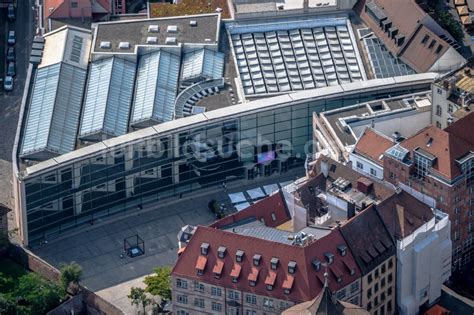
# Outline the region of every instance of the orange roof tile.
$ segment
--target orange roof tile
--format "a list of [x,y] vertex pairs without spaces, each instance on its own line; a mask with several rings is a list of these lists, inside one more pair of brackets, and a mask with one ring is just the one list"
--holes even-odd
[[277,274],[273,271],[270,270],[268,273],[267,278],[266,276],[265,283],[267,285],[271,285],[272,287],[275,283],[276,278]]
[[233,267],[231,271],[230,276],[233,278],[237,278],[241,275],[240,274],[242,267],[240,264],[234,263]]
[[248,280],[251,281],[257,281],[259,272],[259,269],[255,267],[252,267],[251,272],[248,276]]
[[374,129],[369,127],[366,128],[354,147],[354,152],[382,166],[383,164],[383,153],[395,143],[392,140]]
[[201,255],[201,256],[198,257],[195,267],[195,269],[200,270],[204,270],[207,262],[207,257]]
[[216,274],[220,275],[222,272],[224,266],[224,262],[221,260],[217,260],[215,265],[213,269],[213,273]]
[[294,276],[289,274],[288,274],[285,281],[283,283],[283,288],[286,289],[291,290],[293,286],[294,278]]

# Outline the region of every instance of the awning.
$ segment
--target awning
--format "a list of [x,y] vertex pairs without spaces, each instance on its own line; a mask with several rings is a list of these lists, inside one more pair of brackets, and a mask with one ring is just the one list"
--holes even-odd
[[286,289],[291,290],[294,282],[294,278],[293,276],[288,274],[284,282],[283,283],[283,288]]
[[234,278],[238,278],[240,274],[241,270],[241,265],[234,263],[234,265],[230,274],[231,277]]
[[251,273],[248,276],[248,280],[251,281],[257,281],[258,276],[259,272],[259,269],[255,268],[257,267],[252,267]]
[[195,266],[197,270],[204,270],[207,262],[207,257],[200,255],[197,260],[196,265],[197,266]]
[[267,285],[271,285],[272,287],[275,283],[276,277],[276,272],[272,271],[269,271],[269,272],[266,278],[265,283]]
[[213,273],[216,274],[220,275],[222,272],[224,266],[224,262],[222,260],[218,260],[216,263],[216,264],[213,269]]

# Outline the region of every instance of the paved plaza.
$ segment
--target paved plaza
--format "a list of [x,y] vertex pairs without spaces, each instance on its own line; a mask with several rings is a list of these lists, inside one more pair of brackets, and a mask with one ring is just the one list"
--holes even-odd
[[[229,183],[226,190],[222,187],[200,192],[178,199],[162,202],[158,202],[145,207],[141,210],[132,210],[117,219],[110,219],[103,222],[97,222],[92,226],[82,227],[59,239],[50,241],[44,245],[33,248],[33,252],[57,268],[62,263],[74,261],[80,264],[83,269],[83,279],[82,284],[91,290],[97,292],[111,302],[116,303],[119,299],[121,307],[128,307],[129,302],[125,302],[126,296],[129,292],[129,286],[123,282],[135,283],[137,279],[149,274],[158,266],[173,265],[177,257],[177,234],[181,227],[187,224],[198,225],[207,225],[214,221],[214,215],[208,210],[208,202],[213,199],[225,203],[229,208],[233,205],[228,195],[269,185],[293,180],[304,175],[304,168],[302,167],[279,176],[275,175],[263,179],[250,182],[244,181]],[[137,234],[145,241],[145,254],[136,258],[120,257],[123,251],[123,239]],[[124,312],[131,311],[124,308]]]

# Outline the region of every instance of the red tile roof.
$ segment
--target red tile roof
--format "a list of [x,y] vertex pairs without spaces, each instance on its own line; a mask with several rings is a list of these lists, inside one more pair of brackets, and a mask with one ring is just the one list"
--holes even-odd
[[[343,275],[339,283],[333,273],[329,273],[329,288],[334,292],[358,279],[361,275],[359,268],[355,266],[355,272],[352,276],[346,265],[356,266],[354,259],[349,249],[343,257],[337,249],[338,244],[347,246],[339,230],[333,230],[330,234],[311,243],[304,247],[288,245],[248,236],[241,235],[209,227],[198,226],[185,251],[179,258],[171,273],[175,276],[222,286],[232,289],[236,289],[296,302],[306,301],[316,297],[323,287],[323,282],[318,281],[318,276],[323,277],[324,267],[317,271],[311,264],[313,260],[318,260],[322,263],[326,262],[325,253],[329,252],[334,255],[334,262],[330,265],[336,273]],[[217,280],[211,271],[204,271],[203,275],[197,275],[192,263],[201,255],[200,248],[202,243],[209,243],[208,257],[208,264],[215,266],[218,260],[223,260],[222,276]],[[287,266],[290,261],[294,261],[297,266],[295,273],[290,275],[294,278],[292,288],[289,294],[284,293],[283,283],[287,280],[289,275]],[[249,285],[249,275],[255,273],[255,267],[260,270],[254,287]],[[218,258],[217,249],[221,246],[225,246],[227,251],[223,259]],[[280,260],[276,270],[271,269],[271,260],[274,256]],[[236,262],[236,254],[237,250],[241,250],[245,253],[241,262]],[[256,253],[262,256],[258,267],[253,264],[253,257]],[[237,268],[241,268],[237,282],[232,282],[232,276],[237,275]],[[271,283],[274,282],[273,290],[267,290],[265,283]]]
[[354,152],[368,159],[381,166],[383,166],[383,153],[392,146],[395,144],[391,139],[372,128],[366,128],[354,147]]
[[449,127],[444,130],[439,129],[434,126],[429,126],[419,131],[418,133],[402,142],[401,146],[411,151],[413,151],[419,148],[435,156],[436,160],[432,168],[434,172],[450,180],[454,179],[461,174],[460,166],[454,161],[470,151],[474,151],[474,141],[468,142],[473,139],[474,130],[472,126],[474,126],[474,115],[470,114],[454,123]]
[[[245,211],[241,211],[215,222],[210,227],[223,228],[245,219],[252,217],[260,221],[263,219],[266,226],[271,227],[276,227],[287,221],[291,218],[280,191],[259,201],[245,209]],[[275,216],[275,221],[272,217],[272,212]]]

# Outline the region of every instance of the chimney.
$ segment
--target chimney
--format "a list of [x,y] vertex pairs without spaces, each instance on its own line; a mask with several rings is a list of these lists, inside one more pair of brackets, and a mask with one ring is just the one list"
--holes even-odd
[[324,158],[321,161],[320,165],[321,169],[321,173],[323,173],[324,177],[327,178],[329,173],[329,166],[328,159]]
[[304,12],[308,12],[309,6],[309,0],[303,0],[303,6]]
[[401,233],[402,234],[401,237],[403,238],[405,234],[404,227],[404,220],[405,222],[404,213],[404,208],[402,205],[396,204],[397,217],[399,222],[398,222],[400,227]]
[[350,202],[348,202],[347,211],[347,218],[348,220],[355,216],[355,204],[353,200],[350,200]]

